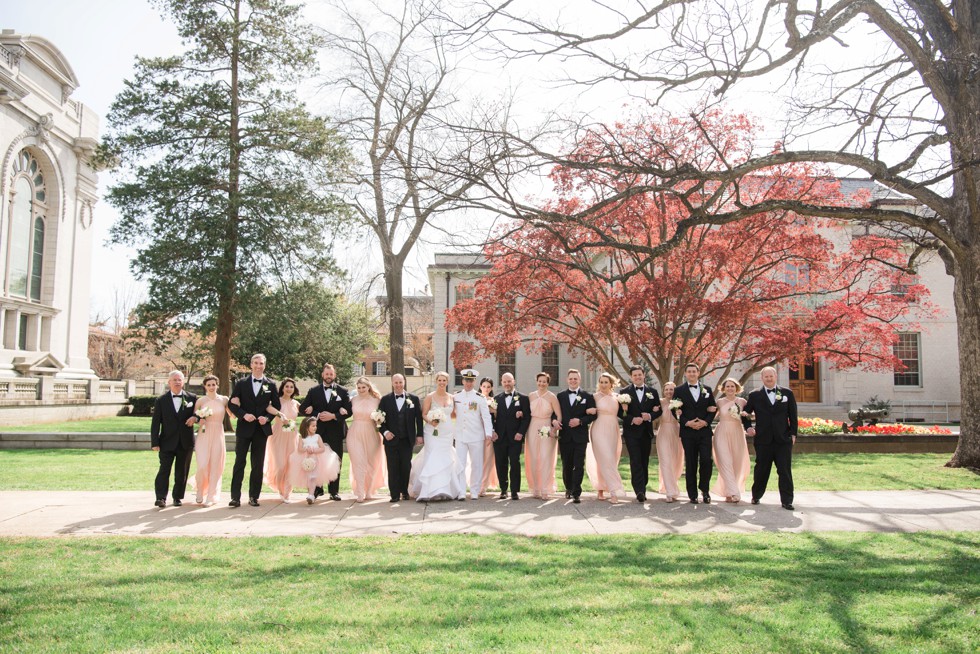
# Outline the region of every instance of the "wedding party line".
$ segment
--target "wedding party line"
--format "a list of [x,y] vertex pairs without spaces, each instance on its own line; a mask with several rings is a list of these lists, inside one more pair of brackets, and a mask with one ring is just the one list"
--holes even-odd
[[[225,414],[237,418],[229,507],[240,508],[246,467],[250,467],[246,495],[249,506],[258,506],[263,482],[288,503],[294,489],[306,489],[306,503],[313,504],[323,495],[340,502],[340,479],[346,442],[349,482],[356,502],[372,500],[386,486],[392,503],[404,501],[476,500],[498,487],[500,500],[520,500],[523,471],[531,496],[545,501],[557,496],[556,467],[560,457],[564,497],[579,504],[586,474],[599,500],[616,504],[629,496],[618,468],[624,442],[628,453],[632,495],[641,503],[647,500],[650,457],[655,443],[659,473],[658,490],[669,504],[681,499],[680,476],[685,476],[684,493],[691,504],[710,503],[713,495],[733,504],[741,502],[752,467],[746,437],[752,436],[756,457],[749,494],[751,504],[760,504],[775,464],[781,507],[793,510],[792,450],[798,431],[797,403],[791,389],[777,386],[775,368],[763,368],[760,387],[743,397],[740,382],[728,377],[715,390],[701,381],[698,364],[688,363],[682,384],[665,383],[661,392],[646,382],[646,370],[635,365],[625,386],[609,372],[600,373],[594,393],[582,388],[580,371],[568,369],[565,389],[552,393],[549,373],[537,373],[535,391],[520,394],[511,372],[500,376],[502,391],[495,394],[494,381],[469,368],[460,372],[464,389],[450,394],[448,372],[435,374],[435,390],[421,398],[406,391],[404,375],[392,375],[392,392],[382,396],[366,376],[356,379],[354,395],[336,381],[335,366],[325,364],[319,382],[299,402],[296,381],[288,377],[278,384],[265,376],[266,355],[254,354],[250,361],[251,374],[235,383],[228,398],[217,393],[220,379],[212,374],[203,379],[205,394],[199,397],[185,390],[183,372],[170,372],[167,391],[155,400],[151,424],[151,448],[159,454],[159,469],[155,481],[156,507],[165,508],[173,472],[172,503],[181,507],[189,483],[198,505],[211,506],[219,502],[226,454],[224,426]],[[196,455],[197,473],[190,479],[191,460]],[[715,465],[719,475],[713,487],[710,482]]]

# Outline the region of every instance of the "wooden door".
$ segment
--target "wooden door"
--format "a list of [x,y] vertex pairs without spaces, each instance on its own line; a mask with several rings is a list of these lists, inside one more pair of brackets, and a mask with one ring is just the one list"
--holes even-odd
[[810,359],[800,360],[797,369],[789,369],[789,385],[798,402],[806,402],[817,403],[821,402],[820,388],[819,359]]

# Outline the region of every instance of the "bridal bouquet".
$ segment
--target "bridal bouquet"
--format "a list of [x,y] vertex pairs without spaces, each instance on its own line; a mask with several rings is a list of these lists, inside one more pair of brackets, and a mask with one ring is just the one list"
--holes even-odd
[[741,410],[737,403],[733,403],[728,410],[729,415],[735,418],[740,418],[742,414]]
[[492,397],[491,397],[487,399],[488,408],[491,410],[495,411],[496,410],[498,405],[496,400]]
[[445,413],[440,408],[433,408],[427,413],[426,418],[429,422],[433,423],[434,428],[433,431],[433,436],[439,436],[438,425],[442,420],[445,420]]
[[380,410],[376,410],[371,413],[370,418],[375,422],[377,430],[380,430],[381,425],[384,421],[386,416],[385,412]]
[[312,472],[316,468],[317,462],[316,458],[312,456],[306,456],[302,461],[301,465],[303,470],[307,472]]
[[[213,415],[213,410],[209,407],[201,407],[195,411],[195,415],[202,420],[203,420]],[[205,429],[205,425],[201,424],[200,428],[200,432],[204,433]]]
[[670,410],[675,410],[679,409],[683,406],[683,402],[678,399],[674,399],[669,402],[669,406]]
[[619,404],[623,405],[627,405],[631,403],[631,398],[629,394],[624,393],[617,395],[617,400]]

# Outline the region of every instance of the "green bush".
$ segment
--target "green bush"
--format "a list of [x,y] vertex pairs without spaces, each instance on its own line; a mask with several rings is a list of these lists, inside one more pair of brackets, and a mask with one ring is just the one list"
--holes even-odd
[[151,416],[157,396],[155,395],[135,395],[128,398],[129,403],[132,407],[131,415],[138,416]]

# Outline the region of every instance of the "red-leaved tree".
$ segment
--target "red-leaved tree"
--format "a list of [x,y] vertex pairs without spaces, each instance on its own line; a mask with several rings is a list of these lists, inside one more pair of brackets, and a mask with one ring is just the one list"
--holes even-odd
[[[868,191],[845,197],[838,179],[806,165],[787,165],[766,176],[744,180],[726,199],[714,197],[715,189],[693,182],[679,193],[676,181],[661,189],[653,166],[648,175],[616,174],[614,160],[602,168],[562,166],[551,173],[556,196],[549,210],[563,219],[511,223],[484,247],[493,269],[475,285],[475,295],[447,312],[448,327],[474,337],[483,352],[463,341],[460,357],[472,361],[483,355],[508,354],[523,346],[532,352],[547,343],[561,343],[586,353],[593,364],[622,374],[635,362],[649,368],[660,383],[679,380],[687,361],[699,362],[703,374],[723,378],[736,373],[743,382],[766,365],[808,357],[823,357],[837,367],[890,371],[898,363],[892,353],[896,327],[918,329],[914,320],[935,310],[907,267],[909,258],[903,241],[874,233],[851,239],[851,228],[835,221],[806,219],[779,209],[722,225],[685,225],[705,205],[724,208],[768,200],[776,207],[780,198],[846,205],[870,201]],[[700,168],[736,164],[749,156],[756,130],[745,117],[716,111],[694,123],[683,119],[643,120],[584,135],[577,147],[583,161],[635,153],[673,172],[692,162]],[[638,192],[578,221],[578,212],[628,188]],[[613,247],[616,242],[643,245],[636,251]]]

